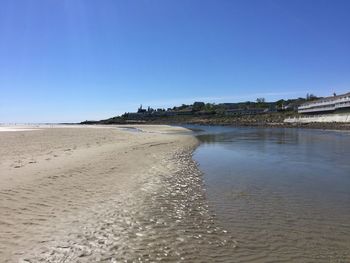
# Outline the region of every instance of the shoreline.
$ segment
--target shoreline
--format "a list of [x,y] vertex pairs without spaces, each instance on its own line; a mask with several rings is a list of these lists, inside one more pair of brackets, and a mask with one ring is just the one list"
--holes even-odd
[[230,127],[261,128],[278,128],[299,129],[322,130],[345,131],[350,131],[350,123],[348,124],[330,123],[314,123],[304,124],[270,123],[258,123],[254,124],[248,123],[238,123],[234,124],[218,123],[219,124],[213,123],[193,123],[189,122],[191,123],[184,123],[179,125],[183,125],[214,126]]
[[[271,128],[297,128],[308,129],[331,130],[350,130],[350,123],[345,123],[335,122],[329,123],[325,122],[315,123],[296,123],[274,122],[235,122],[229,121],[227,122],[218,120],[208,119],[200,119],[196,120],[169,121],[161,121],[157,120],[141,122],[143,126],[151,125],[169,125],[173,126],[192,125],[222,126],[241,127]],[[80,125],[85,125],[92,126],[97,125],[107,126],[116,125],[115,123],[89,122],[88,124],[84,123],[80,123]],[[117,125],[124,126],[141,125],[137,122],[126,122],[122,123],[117,123]]]
[[153,260],[164,258],[175,261],[195,259],[197,257],[219,257],[226,254],[236,243],[217,224],[208,210],[199,169],[191,158],[193,151],[198,144],[197,138],[187,133],[184,128],[161,125],[148,126],[137,126],[143,132],[133,132],[121,129],[116,126],[89,128],[52,128],[21,132],[4,132],[0,134],[1,160],[2,180],[0,186],[0,256],[6,263],[14,260],[61,262],[77,262],[135,260],[139,258]]

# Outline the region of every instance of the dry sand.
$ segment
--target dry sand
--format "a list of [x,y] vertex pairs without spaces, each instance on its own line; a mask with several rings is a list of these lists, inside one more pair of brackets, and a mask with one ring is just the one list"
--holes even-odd
[[[12,132],[8,130],[0,133],[0,254],[1,262],[91,262],[150,261],[160,260],[177,261],[181,260],[201,261],[209,256],[218,259],[225,254],[227,244],[230,240],[216,224],[208,212],[203,192],[199,173],[191,158],[191,153],[198,141],[184,129],[167,126],[134,126],[132,130],[114,126],[104,127],[48,127],[42,126],[32,130]],[[232,240],[230,248],[236,246]]]

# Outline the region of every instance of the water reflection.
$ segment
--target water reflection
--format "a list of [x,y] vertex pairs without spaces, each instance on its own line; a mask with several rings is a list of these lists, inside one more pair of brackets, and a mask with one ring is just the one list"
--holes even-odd
[[290,143],[294,143],[294,144],[298,143],[299,134],[295,130],[291,130],[291,132],[287,132],[283,130],[275,129],[276,130],[266,129],[253,129],[255,130],[249,129],[237,128],[233,131],[226,131],[222,133],[206,134],[202,134],[197,136],[199,140],[203,143],[216,143],[220,142],[223,143],[228,142],[232,143],[242,141],[250,142],[254,143],[259,142],[270,142],[282,144]]
[[292,262],[350,262],[350,238],[350,133],[314,130],[291,129],[210,127],[200,126],[201,131],[196,131],[197,137],[202,143],[193,156],[204,173],[204,180],[207,190],[207,197],[211,204],[211,208],[218,216],[225,226],[233,232],[242,243],[237,255],[239,261],[265,262],[274,260]]

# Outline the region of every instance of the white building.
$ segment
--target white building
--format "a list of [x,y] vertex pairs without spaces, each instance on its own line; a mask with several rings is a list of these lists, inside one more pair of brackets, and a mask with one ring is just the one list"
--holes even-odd
[[318,100],[307,102],[303,104],[298,107],[298,113],[305,114],[331,113],[338,112],[346,111],[350,111],[350,92],[345,94],[336,96],[328,97],[323,98]]

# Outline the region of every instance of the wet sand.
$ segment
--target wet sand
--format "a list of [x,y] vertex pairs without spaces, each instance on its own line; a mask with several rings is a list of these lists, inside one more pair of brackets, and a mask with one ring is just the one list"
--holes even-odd
[[4,131],[0,133],[0,255],[2,262],[65,262],[180,261],[204,262],[208,260],[217,261],[226,259],[236,246],[234,239],[218,226],[213,216],[209,214],[199,171],[190,157],[198,142],[182,128],[159,126],[137,126],[135,131],[114,126],[104,127],[41,127],[37,129],[25,131]]

